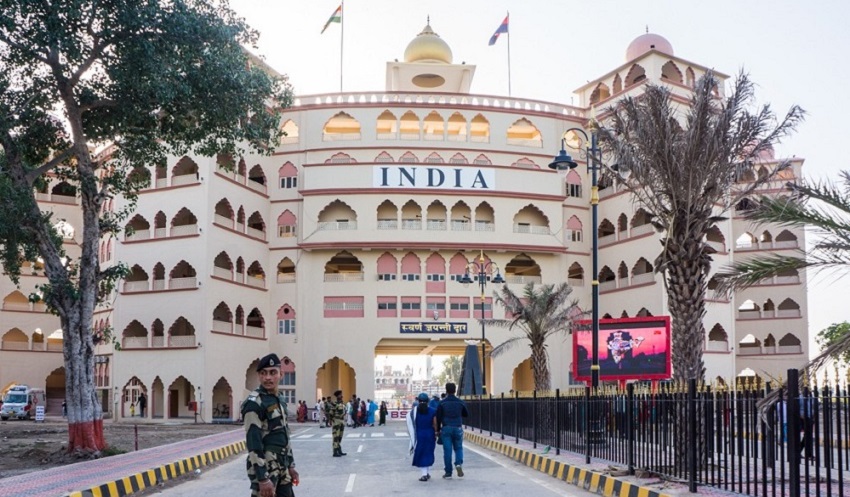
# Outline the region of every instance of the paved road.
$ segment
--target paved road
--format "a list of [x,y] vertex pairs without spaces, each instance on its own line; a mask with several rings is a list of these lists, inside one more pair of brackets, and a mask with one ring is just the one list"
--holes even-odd
[[[419,468],[411,467],[405,423],[391,423],[384,427],[347,429],[342,449],[349,454],[342,458],[333,458],[329,429],[294,426],[293,438],[295,455],[301,477],[301,485],[294,490],[298,497],[324,497],[334,495],[366,495],[373,497],[426,494],[430,497],[442,497],[518,495],[524,497],[550,497],[559,496],[590,497],[595,495],[555,479],[489,451],[465,443],[465,477],[442,480],[442,459],[441,446],[437,447],[437,463],[432,469],[432,481],[419,483]],[[204,472],[198,478],[154,494],[166,497],[209,497],[249,495],[244,456],[240,456],[231,461]]]

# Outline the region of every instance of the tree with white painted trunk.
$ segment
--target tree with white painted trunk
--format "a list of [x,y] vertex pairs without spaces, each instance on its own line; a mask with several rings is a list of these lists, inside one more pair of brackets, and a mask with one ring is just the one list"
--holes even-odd
[[[245,147],[262,153],[271,150],[280,136],[278,110],[291,102],[291,91],[284,77],[275,77],[242,48],[255,42],[258,35],[230,10],[226,0],[75,0],[0,0],[0,154],[0,258],[6,273],[17,283],[23,261],[42,260],[48,283],[39,288],[41,298],[60,319],[63,331],[67,410],[69,425],[69,451],[96,455],[106,446],[102,428],[102,414],[94,383],[95,343],[105,337],[92,334],[94,308],[108,296],[127,269],[120,266],[102,267],[99,260],[99,242],[122,232],[121,223],[133,209],[137,192],[150,183],[149,166],[162,163],[168,155],[194,153],[210,156],[220,153],[236,155]],[[50,215],[40,210],[35,193],[52,176],[76,186],[82,215],[79,258],[68,258]],[[104,203],[118,195],[128,200],[129,207],[120,212],[103,212]]]

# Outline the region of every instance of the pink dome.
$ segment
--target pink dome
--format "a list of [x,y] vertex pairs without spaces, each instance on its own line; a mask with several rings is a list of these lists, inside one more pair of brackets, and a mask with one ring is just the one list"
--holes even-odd
[[626,57],[626,61],[630,61],[635,59],[653,49],[671,56],[674,55],[672,46],[668,40],[658,34],[647,33],[638,37],[631,42],[627,49]]

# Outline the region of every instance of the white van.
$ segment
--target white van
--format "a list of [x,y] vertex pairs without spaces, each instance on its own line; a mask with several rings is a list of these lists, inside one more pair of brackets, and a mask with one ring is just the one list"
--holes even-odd
[[14,385],[6,393],[3,398],[2,408],[0,408],[0,419],[5,421],[11,418],[24,419],[34,419],[36,407],[40,405],[46,407],[46,395],[44,390],[33,388],[23,385]]

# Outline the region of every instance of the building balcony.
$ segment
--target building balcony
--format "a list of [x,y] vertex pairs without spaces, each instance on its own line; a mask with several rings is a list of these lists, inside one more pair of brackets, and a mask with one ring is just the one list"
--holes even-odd
[[341,221],[322,221],[318,222],[317,227],[317,231],[333,231],[354,230],[358,229],[357,225],[357,221],[351,220],[343,220]]
[[508,284],[519,284],[524,285],[529,283],[536,284],[542,284],[542,276],[511,275],[505,275],[505,282]]
[[296,273],[277,273],[277,283],[281,284],[292,283],[296,283]]
[[536,225],[522,224],[514,224],[513,229],[513,233],[523,234],[550,235],[551,233],[549,226]]

